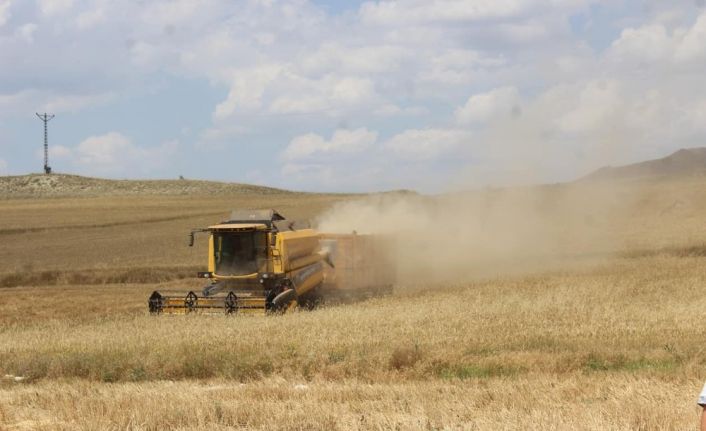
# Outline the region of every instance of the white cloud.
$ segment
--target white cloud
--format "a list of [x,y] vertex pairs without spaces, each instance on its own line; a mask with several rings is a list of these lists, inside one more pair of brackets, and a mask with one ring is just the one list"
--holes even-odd
[[[413,182],[409,187],[439,180],[451,170],[490,171],[503,173],[503,165],[536,163],[544,181],[571,175],[591,163],[654,156],[679,146],[698,145],[706,139],[703,74],[706,63],[706,11],[692,0],[653,2],[646,8],[603,0],[410,0],[368,1],[356,11],[337,14],[309,0],[248,1],[206,0],[158,0],[140,2],[37,0],[38,7],[21,6],[17,1],[0,0],[0,65],[5,94],[0,95],[0,116],[11,120],[35,111],[80,113],[119,101],[120,113],[150,99],[150,106],[170,114],[187,111],[190,118],[204,118],[200,110],[207,109],[211,116],[209,124],[193,119],[172,129],[192,128],[182,158],[189,159],[200,150],[221,151],[218,163],[241,162],[226,149],[252,151],[263,161],[263,152],[278,153],[281,170],[307,188],[323,179],[345,186],[345,181],[368,185]],[[119,134],[95,136],[79,145],[53,150],[52,157],[83,170],[110,170],[100,157],[117,160],[115,166],[135,165],[134,171],[148,169],[159,149],[169,154],[169,146],[143,147],[137,145],[164,125],[157,123],[133,140]],[[239,166],[231,172],[270,171],[272,166]],[[189,91],[206,82],[210,85],[202,99]],[[185,83],[173,96],[185,98],[182,105],[163,95]],[[32,56],[26,56],[28,44],[34,42]],[[374,129],[390,139],[380,141]],[[3,154],[15,170],[16,162]]]
[[0,175],[4,176],[7,175],[8,175],[8,164],[5,160],[1,159],[0,160]]
[[[685,115],[683,119],[679,122],[680,127],[682,127],[686,133],[695,133],[703,136],[706,132],[706,100],[699,101],[696,101],[686,106],[681,107]],[[661,110],[659,113],[664,114]],[[663,100],[658,101],[663,103]],[[699,145],[703,145],[700,142]]]
[[235,124],[224,124],[217,127],[208,128],[201,133],[198,140],[194,146],[197,150],[202,151],[206,150],[209,151],[226,149],[227,143],[235,141],[248,133],[249,129],[246,127]]
[[[74,152],[68,147],[62,145],[52,144],[51,142],[48,148],[48,153],[50,165],[53,165],[53,161],[57,160],[57,159],[62,161],[62,163],[66,161],[71,161],[72,157],[74,156]],[[43,160],[44,154],[43,147],[35,149],[34,154],[37,160]]]
[[133,65],[146,70],[151,70],[158,69],[161,65],[169,63],[170,52],[157,45],[143,41],[136,41],[130,48],[130,60]]
[[156,25],[179,25],[189,23],[191,20],[198,19],[201,14],[209,14],[213,11],[218,12],[218,2],[208,0],[197,2],[190,0],[175,0],[161,1],[151,1],[145,4],[141,5],[141,18]]
[[33,100],[39,97],[36,91],[30,90],[24,90],[10,94],[0,94],[0,113],[8,115],[17,110],[29,111],[31,112]]
[[164,167],[175,153],[179,145],[176,141],[165,142],[156,147],[141,147],[134,144],[131,139],[118,132],[109,132],[102,135],[90,136],[74,147],[67,147],[55,145],[50,147],[50,155],[64,160],[82,173],[93,175],[124,176],[137,174],[144,175],[151,175],[156,170]]
[[470,84],[476,77],[477,71],[485,69],[495,69],[504,64],[504,59],[497,57],[491,57],[472,50],[467,50],[454,48],[450,48],[435,54],[430,58],[428,66],[421,69],[418,79],[421,81],[437,87],[442,85],[449,86],[464,86]]
[[532,22],[512,23],[503,24],[498,27],[498,33],[510,42],[521,44],[533,44],[541,39],[549,37],[549,31],[544,23],[537,21]]
[[283,179],[283,186],[291,188],[302,188],[302,185],[307,185],[304,189],[310,189],[337,192],[349,192],[364,191],[373,189],[378,190],[387,188],[388,178],[395,176],[393,167],[355,163],[340,160],[336,162],[288,162],[283,165],[280,172]]
[[341,77],[329,75],[319,79],[310,79],[299,75],[285,74],[277,85],[279,96],[272,101],[269,109],[271,113],[282,114],[300,114],[315,113],[323,111],[329,115],[359,108],[376,98],[374,86],[371,80],[352,77]]
[[74,0],[37,0],[38,5],[40,9],[44,15],[50,16],[66,12],[72,8],[74,4]]
[[272,102],[270,109],[270,113],[281,114],[308,114],[323,111],[329,106],[324,98],[320,95],[311,94],[307,95],[303,94],[298,96],[283,96],[279,97]]
[[326,73],[332,70],[345,70],[355,74],[383,73],[395,69],[401,64],[414,58],[414,52],[409,47],[389,44],[378,44],[360,47],[352,46],[346,46],[340,43],[326,42],[311,54],[306,54],[299,63],[303,71],[308,74]]
[[239,110],[253,110],[262,107],[262,97],[268,85],[275,80],[280,72],[281,68],[276,65],[266,65],[248,69],[240,70],[233,73],[230,90],[226,100],[217,105],[214,113],[214,117],[219,120],[229,117]]
[[268,46],[273,44],[274,43],[275,43],[277,38],[275,34],[267,32],[263,32],[265,33],[259,33],[254,36],[256,41],[260,44],[264,46]]
[[76,18],[76,23],[77,27],[81,30],[88,30],[106,21],[105,11],[100,8],[96,8],[80,13]]
[[3,27],[7,22],[11,16],[10,7],[11,9],[12,4],[12,0],[0,0],[0,27]]
[[513,115],[519,115],[521,109],[519,105],[520,99],[517,89],[513,87],[500,87],[492,90],[488,92],[474,95],[469,98],[465,105],[456,109],[455,114],[456,121],[462,124],[475,124],[488,122],[499,116],[507,118]]
[[580,133],[589,134],[603,129],[608,122],[615,119],[616,112],[624,112],[624,106],[619,91],[619,84],[614,81],[598,81],[588,83],[574,100],[574,106],[558,118],[557,122],[560,130],[569,133]]
[[17,115],[19,111],[24,115],[28,112],[45,112],[57,114],[69,112],[77,112],[88,107],[93,107],[109,103],[117,97],[116,95],[111,93],[93,94],[57,94],[49,92],[44,92],[33,89],[29,89],[10,94],[0,94],[0,113],[7,115]]
[[463,147],[471,144],[472,137],[471,133],[462,130],[448,129],[409,129],[394,136],[384,143],[384,147],[396,156],[401,158],[421,161],[430,160],[444,156],[451,156]]
[[377,133],[363,128],[352,130],[336,130],[329,141],[321,136],[313,133],[298,136],[293,139],[283,153],[283,159],[289,161],[325,157],[329,157],[333,155],[347,155],[359,153],[371,147],[377,141]]
[[475,21],[501,18],[516,15],[524,10],[532,2],[513,0],[480,1],[454,0],[413,0],[409,1],[386,1],[365,3],[361,8],[360,12],[363,20],[369,22],[392,25],[401,21],[418,23],[423,22],[452,22]]
[[[322,183],[330,183],[336,180],[338,169],[329,164],[313,163],[286,163],[282,166],[281,173],[284,178],[312,181],[313,180]],[[338,174],[338,178],[340,178],[340,174]]]
[[507,61],[502,56],[485,54],[474,50],[453,48],[450,48],[434,55],[431,60],[431,70],[441,74],[448,73],[467,73],[474,70],[488,68],[493,69],[505,65]]
[[[65,146],[61,145],[53,145],[53,144],[49,146],[49,154],[50,160],[56,158],[67,158],[71,157],[72,153],[71,149]],[[41,157],[43,157],[43,152],[39,149],[37,154]]]
[[641,63],[645,65],[659,65],[663,67],[673,63],[686,63],[706,59],[706,12],[702,12],[691,26],[678,27],[670,32],[665,24],[657,22],[648,24],[634,28],[627,28],[622,31],[620,37],[611,44],[611,56],[618,61],[629,61]]
[[698,18],[694,25],[686,33],[680,41],[675,54],[675,58],[679,61],[685,61],[701,60],[706,58],[706,12],[703,12]]
[[394,104],[388,103],[380,106],[376,108],[373,112],[375,115],[384,116],[412,116],[423,115],[429,112],[426,108],[419,106],[401,107]]
[[106,104],[115,99],[117,95],[110,93],[106,93],[102,94],[76,95],[61,95],[51,96],[39,107],[39,111],[56,113],[73,112],[77,112],[88,107]]
[[30,44],[34,42],[34,34],[37,28],[37,25],[33,23],[27,23],[17,28],[16,32],[14,33],[26,42]]
[[621,59],[626,57],[640,61],[648,61],[652,62],[668,59],[672,53],[673,43],[667,32],[666,28],[660,24],[655,24],[637,28],[629,28],[622,31],[620,38],[613,42],[612,46],[613,54]]
[[352,77],[347,77],[339,80],[332,85],[331,96],[332,102],[347,105],[355,105],[368,100],[371,99],[374,93],[374,86],[371,80]]
[[422,23],[439,25],[466,22],[477,22],[506,20],[522,16],[533,12],[538,15],[549,8],[562,11],[571,11],[582,7],[591,2],[587,0],[491,0],[388,0],[387,1],[367,2],[360,9],[361,18],[365,22],[388,25],[394,25],[403,22],[417,24]]
[[96,167],[98,169],[119,169],[123,166],[119,166],[121,160],[138,156],[139,151],[131,142],[128,138],[121,134],[116,132],[110,132],[103,135],[89,137],[80,143],[75,150],[76,159],[77,163],[88,166]]

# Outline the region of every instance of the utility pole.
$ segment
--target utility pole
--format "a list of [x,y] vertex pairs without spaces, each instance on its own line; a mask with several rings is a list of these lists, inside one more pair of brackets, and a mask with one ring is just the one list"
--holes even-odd
[[44,168],[45,174],[51,174],[51,168],[48,164],[48,122],[56,116],[52,114],[43,113],[43,115],[36,113],[37,116],[43,121],[44,125]]

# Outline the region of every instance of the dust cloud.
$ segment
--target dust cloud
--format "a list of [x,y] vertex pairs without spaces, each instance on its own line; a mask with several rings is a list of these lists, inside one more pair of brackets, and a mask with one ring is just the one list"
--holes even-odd
[[420,282],[462,281],[480,277],[491,277],[564,267],[568,260],[595,259],[615,252],[623,244],[620,234],[628,221],[633,191],[608,184],[563,184],[558,185],[496,189],[432,196],[409,194],[380,194],[338,204],[322,215],[317,221],[318,229],[323,232],[385,235],[389,240],[390,252],[397,267],[398,281],[403,283]]

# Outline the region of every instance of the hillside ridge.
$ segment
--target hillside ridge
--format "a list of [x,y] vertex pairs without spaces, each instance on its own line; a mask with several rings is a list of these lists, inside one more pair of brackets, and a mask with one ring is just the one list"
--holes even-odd
[[706,147],[697,147],[677,150],[671,154],[662,158],[648,160],[640,162],[619,166],[604,166],[578,179],[578,181],[597,181],[619,179],[631,179],[665,177],[677,177],[699,175],[706,175]]
[[204,195],[255,194],[290,194],[301,193],[292,191],[270,187],[240,183],[231,183],[215,181],[180,179],[175,180],[163,179],[150,180],[112,179],[105,179],[75,175],[57,173],[48,175],[42,174],[32,174],[0,177],[0,198],[53,197],[87,196],[106,195]]

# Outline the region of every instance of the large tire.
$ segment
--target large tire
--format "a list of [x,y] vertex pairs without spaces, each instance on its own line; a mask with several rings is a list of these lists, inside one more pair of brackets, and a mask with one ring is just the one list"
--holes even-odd
[[316,308],[320,305],[322,301],[322,297],[320,294],[320,289],[321,285],[318,285],[305,294],[298,298],[298,303],[301,308],[309,310],[312,310]]

